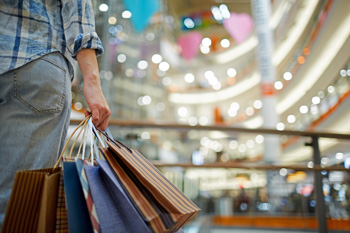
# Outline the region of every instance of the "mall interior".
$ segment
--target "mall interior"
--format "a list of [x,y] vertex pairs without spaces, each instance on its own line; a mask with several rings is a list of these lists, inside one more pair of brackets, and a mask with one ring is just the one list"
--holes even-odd
[[[185,233],[268,232],[350,232],[350,5],[350,0],[93,0],[97,32],[104,46],[104,54],[98,58],[102,88],[111,109],[111,119],[109,127],[114,137],[140,152],[149,160],[176,186],[201,209],[194,219],[182,227]],[[83,94],[83,82],[81,74],[77,73],[73,82],[72,91],[73,95],[71,128],[84,117],[84,111],[87,107]]]

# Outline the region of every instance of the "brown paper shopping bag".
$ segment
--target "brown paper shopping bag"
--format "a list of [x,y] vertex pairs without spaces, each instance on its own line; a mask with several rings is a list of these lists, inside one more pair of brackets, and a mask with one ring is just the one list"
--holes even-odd
[[62,171],[60,167],[52,168],[33,170],[21,171],[16,172],[15,180],[6,212],[1,233],[22,232],[20,233],[31,232],[54,232],[55,228],[56,209],[58,188],[60,175],[62,175]]

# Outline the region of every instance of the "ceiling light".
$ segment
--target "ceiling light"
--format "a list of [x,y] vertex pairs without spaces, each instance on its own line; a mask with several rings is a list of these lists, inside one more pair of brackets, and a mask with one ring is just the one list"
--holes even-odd
[[283,87],[283,83],[280,81],[276,81],[274,84],[275,89],[277,90],[281,90]]
[[125,10],[125,11],[122,12],[122,18],[128,19],[131,18],[132,15],[130,11]]
[[344,69],[340,71],[340,75],[343,77],[345,77],[347,74],[346,69],[345,71]]
[[144,104],[145,105],[149,105],[150,104],[152,100],[150,96],[149,95],[145,95],[147,96],[142,97],[142,101]]
[[124,54],[119,54],[117,58],[118,62],[123,63],[126,61],[126,55]]
[[231,102],[230,108],[234,109],[234,110],[238,111],[240,107],[239,103],[235,102],[233,102],[232,104]]
[[226,4],[221,4],[219,7],[221,13],[223,17],[223,18],[227,19],[230,18],[230,13]]
[[282,168],[281,170],[280,168],[279,174],[282,176],[286,176],[288,174],[288,170],[286,168]]
[[299,56],[297,60],[299,64],[304,64],[305,62],[305,57],[303,56]]
[[297,118],[293,115],[289,115],[287,118],[288,123],[295,123],[296,119]]
[[319,111],[318,110],[318,106],[313,104],[310,109],[310,112],[315,115],[316,113],[317,115]]
[[108,7],[109,9],[108,5],[103,3],[104,4],[100,4],[99,6],[99,10],[102,12],[104,12],[108,11]]
[[254,108],[259,109],[263,108],[262,107],[262,101],[260,100],[255,100],[253,106],[254,104]]
[[247,116],[252,116],[254,113],[254,109],[252,107],[248,107],[245,112]]
[[319,90],[318,95],[321,99],[325,97],[325,93],[323,91],[320,91]]
[[134,74],[134,70],[130,68],[129,68],[125,70],[125,75],[128,77],[132,77]]
[[306,48],[304,48],[303,52],[306,56],[310,54],[310,50],[307,46]]
[[159,54],[155,54],[151,57],[153,58],[151,59],[153,63],[158,64],[162,61],[162,56]]
[[178,110],[178,115],[181,117],[185,117],[187,115],[188,111],[186,107],[180,107]]
[[193,74],[189,73],[188,73],[184,76],[185,82],[190,83],[192,83],[193,82],[195,78]]
[[216,76],[214,75],[216,74],[212,73],[214,72],[209,70],[205,72],[204,75],[206,79],[210,79]]
[[214,6],[211,8],[211,10],[213,15],[215,19],[215,20],[220,21],[224,20],[223,19],[223,17],[218,7]]
[[206,37],[207,38],[203,38],[202,40],[202,44],[205,46],[209,47],[212,43],[211,39]]
[[237,110],[233,109],[234,108],[229,108],[228,111],[228,115],[231,117],[235,117],[237,114]]
[[152,41],[156,38],[155,37],[154,33],[150,32],[146,34],[146,38],[148,41]]
[[230,140],[229,147],[232,149],[237,149],[238,145],[238,142],[236,140],[232,140],[231,142]]
[[117,20],[116,17],[112,16],[110,18],[109,16],[108,23],[112,25],[116,24]]
[[255,141],[259,144],[263,143],[264,141],[264,137],[261,135],[257,135],[255,139]]
[[159,68],[160,70],[165,72],[165,71],[169,70],[170,66],[167,62],[164,61],[159,64]]
[[312,98],[312,103],[315,104],[319,104],[321,100],[320,97],[316,96]]
[[276,125],[276,129],[280,131],[282,131],[286,128],[285,127],[284,123],[280,122]]
[[335,154],[336,159],[340,160],[343,159],[344,155],[343,153],[336,153],[336,156]]
[[321,159],[321,164],[326,165],[329,163],[329,159],[326,157],[325,157]]
[[227,71],[227,75],[230,77],[235,77],[237,73],[236,69],[232,68],[229,68]]
[[145,131],[146,132],[142,132],[141,135],[141,139],[145,140],[150,139],[150,133]]
[[210,47],[206,46],[201,44],[200,47],[201,52],[204,54],[208,54],[210,51]]
[[283,76],[284,79],[288,81],[292,79],[292,75],[291,72],[285,72]]
[[308,112],[308,107],[306,105],[302,105],[299,109],[300,113],[305,114]]
[[335,90],[336,89],[332,86],[329,86],[327,89],[327,90],[329,93],[333,93]]
[[223,48],[228,48],[230,45],[230,41],[227,39],[223,39],[223,41],[222,39],[220,43]]
[[184,25],[188,28],[190,29],[194,28],[195,25],[193,20],[190,18],[186,18],[184,21]]
[[139,69],[144,70],[148,68],[148,62],[144,60],[142,60],[138,62],[137,66]]

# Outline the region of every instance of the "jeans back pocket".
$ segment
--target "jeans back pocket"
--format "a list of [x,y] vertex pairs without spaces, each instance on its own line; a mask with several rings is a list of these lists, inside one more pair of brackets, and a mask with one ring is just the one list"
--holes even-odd
[[66,63],[60,63],[65,60],[60,53],[51,53],[29,63],[15,70],[13,79],[14,97],[36,114],[53,113],[61,112],[63,107],[66,91],[66,82],[68,73]]

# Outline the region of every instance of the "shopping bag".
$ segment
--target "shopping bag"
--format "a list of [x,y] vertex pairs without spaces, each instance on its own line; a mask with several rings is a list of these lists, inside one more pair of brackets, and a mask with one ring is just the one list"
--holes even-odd
[[58,194],[59,184],[60,177],[62,176],[62,171],[59,167],[58,169],[53,169],[54,173],[50,175],[45,177],[45,181],[43,185],[42,197],[39,214],[39,219],[38,224],[37,233],[42,233],[55,232],[56,223],[57,205]]
[[194,217],[200,210],[194,203],[190,200],[156,169],[142,154],[135,150],[129,148],[120,142],[113,139],[109,135],[103,134],[108,138],[107,142],[108,148],[100,148],[100,150],[116,176],[130,200],[146,223],[153,232],[175,232],[180,229],[183,225]]
[[[83,191],[92,223],[95,232],[101,232],[105,233],[114,232],[124,232],[137,233],[139,232],[150,233],[150,231],[130,202],[119,185],[119,191],[118,188],[118,184],[115,178],[103,176],[102,168],[100,172],[100,165],[106,169],[103,170],[106,175],[108,167],[105,163],[105,161],[97,159],[99,164],[96,163],[95,156],[97,157],[99,153],[97,149],[97,140],[94,140],[93,132],[92,130],[94,127],[90,118],[83,136],[82,151],[81,158],[77,158],[75,161],[77,171]],[[86,142],[90,140],[91,149],[90,150],[90,160],[85,159],[85,154]],[[108,182],[112,180],[115,182]],[[109,174],[113,174],[110,171]]]
[[[92,166],[96,165],[94,158],[93,137],[92,128],[92,120],[90,117],[86,123],[84,132],[83,137],[83,147],[82,153],[80,159],[78,156],[75,160],[75,165],[76,169],[79,179],[81,189],[82,189],[90,218],[93,230],[96,233],[100,233],[100,225],[98,216],[97,216],[95,204],[92,197],[91,192],[90,186],[87,180],[86,174],[83,166]],[[90,136],[91,149],[90,152],[90,161],[87,159],[85,159],[85,150],[86,146],[87,136]],[[79,157],[79,151],[78,154]],[[80,147],[79,150],[80,152]]]
[[64,183],[66,200],[68,219],[69,232],[72,233],[82,233],[80,232],[92,233],[93,231],[92,223],[91,222],[88,208],[85,199],[83,191],[81,187],[80,179],[77,170],[76,165],[74,160],[68,162],[68,159],[64,159],[63,166]]
[[126,233],[124,232],[133,233],[151,233],[145,223],[134,208],[123,191],[104,160],[98,159],[98,166],[83,165],[85,172],[98,218],[99,218],[100,230],[104,233]]
[[63,168],[64,181],[66,201],[67,209],[69,232],[72,233],[76,233],[85,232],[89,233],[93,232],[98,233],[99,229],[98,219],[94,218],[93,203],[90,197],[88,187],[86,182],[86,178],[82,177],[86,174],[82,174],[82,164],[80,167],[80,162],[84,162],[84,158],[81,160],[79,157],[82,144],[81,142],[77,157],[75,158],[72,157],[72,152],[75,145],[82,132],[83,132],[83,139],[84,145],[82,155],[83,157],[85,154],[85,134],[88,123],[90,117],[87,117],[82,121],[80,130],[75,140],[74,141],[68,156],[62,158],[63,162],[62,164]]
[[6,212],[1,233],[22,232],[55,232],[55,226],[58,188],[60,176],[62,171],[60,167],[54,167],[54,168],[20,171],[16,172],[15,180]]

